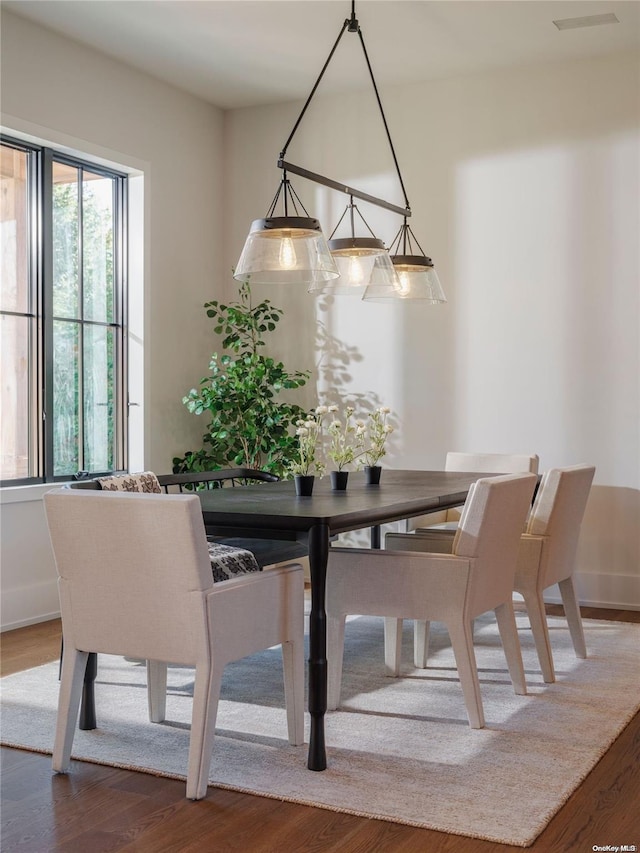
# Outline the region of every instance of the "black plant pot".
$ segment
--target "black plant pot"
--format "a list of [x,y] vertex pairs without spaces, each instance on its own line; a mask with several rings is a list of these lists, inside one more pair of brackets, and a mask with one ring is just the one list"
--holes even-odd
[[332,488],[334,490],[346,490],[347,486],[349,471],[332,471],[330,475]]
[[365,485],[378,485],[380,481],[381,472],[382,470],[381,466],[364,466],[365,480]]
[[296,493],[297,496],[304,497],[308,497],[312,495],[315,478],[315,475],[296,475],[294,478]]

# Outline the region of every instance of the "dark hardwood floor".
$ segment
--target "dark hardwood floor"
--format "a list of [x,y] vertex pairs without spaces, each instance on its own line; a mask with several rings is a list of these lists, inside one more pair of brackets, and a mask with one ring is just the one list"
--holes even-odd
[[[224,853],[234,851],[245,853],[376,853],[390,851],[409,853],[515,853],[519,848],[323,810],[211,788],[206,799],[195,804],[185,799],[183,782],[75,761],[71,775],[52,775],[49,756],[3,747],[0,850],[4,853],[100,853],[108,851],[139,851],[143,853]],[[533,853],[587,853],[599,847],[633,845],[640,849],[640,714],[636,716],[530,848]],[[58,659],[60,646],[60,624],[57,620],[1,634],[2,676]],[[584,617],[640,622],[640,612],[582,609]],[[416,784],[434,784],[434,780],[424,779]],[[560,608],[549,606],[549,612],[561,612]]]

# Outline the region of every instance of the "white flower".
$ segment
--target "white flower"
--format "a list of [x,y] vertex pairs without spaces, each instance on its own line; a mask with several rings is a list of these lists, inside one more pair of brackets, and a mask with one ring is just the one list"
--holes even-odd
[[359,428],[365,427],[365,422],[361,419],[359,419],[355,421],[357,427],[361,427]]
[[341,426],[341,422],[337,419],[334,419],[329,426],[329,429],[333,430],[340,429],[342,425]]
[[305,427],[300,427],[296,430],[296,434],[299,436],[307,436],[309,432]]
[[355,410],[353,407],[349,406],[348,405],[345,409],[345,413],[347,417],[349,417],[353,414]]
[[311,430],[315,428],[316,426],[316,422],[312,420],[309,420],[305,422],[304,421],[303,425],[307,430]]
[[304,425],[305,423],[305,421],[301,419],[298,419],[296,422],[296,426],[298,426],[299,427]]
[[366,431],[364,425],[358,425],[356,429],[356,435],[359,436],[364,435]]
[[320,405],[316,407],[315,412],[317,415],[322,415],[326,414],[329,410],[327,406],[323,405]]
[[386,425],[385,424],[384,431],[385,433],[389,435],[390,434],[394,431],[392,426]]
[[332,405],[330,406],[329,406],[327,411],[330,413],[334,413],[338,411],[339,409],[340,408],[336,405]]

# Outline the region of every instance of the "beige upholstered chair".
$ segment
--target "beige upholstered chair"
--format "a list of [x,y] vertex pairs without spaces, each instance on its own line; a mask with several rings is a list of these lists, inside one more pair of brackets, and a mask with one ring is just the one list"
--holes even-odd
[[525,532],[521,540],[513,590],[523,595],[531,626],[544,681],[553,682],[555,678],[551,647],[543,597],[544,590],[557,583],[559,588],[575,652],[578,658],[586,658],[586,648],[580,613],[573,580],[574,565],[581,525],[595,472],[594,466],[579,465],[561,469],[551,469],[544,474]]
[[53,764],[54,771],[67,772],[88,652],[105,652],[148,660],[150,719],[164,719],[166,662],[195,666],[195,683],[187,779],[187,798],[200,800],[206,793],[222,674],[225,664],[277,644],[282,644],[289,743],[303,743],[304,660],[303,643],[303,573],[298,565],[252,573],[214,584],[199,500],[196,496],[62,489],[46,493],[44,501],[59,578],[64,650]]
[[531,502],[536,479],[533,474],[519,474],[478,480],[472,487],[465,504],[451,554],[422,554],[382,550],[330,549],[327,580],[328,650],[328,708],[335,709],[339,702],[346,616],[352,614],[385,616],[386,667],[396,672],[399,663],[402,618],[443,621],[449,630],[471,728],[484,727],[484,717],[473,644],[472,619],[489,610],[495,611],[511,677],[516,693],[526,694],[525,680],[512,603],[513,578],[520,537]]
[[[277,482],[279,478],[270,472],[243,467],[210,471],[155,475],[152,471],[133,474],[122,474],[94,479],[84,479],[70,484],[70,488],[146,492],[180,493],[222,488],[241,488],[245,485],[263,482]],[[218,536],[213,529],[207,532],[214,580],[224,580],[235,575],[276,565],[296,561],[308,556],[308,548],[297,541]]]
[[[555,678],[549,634],[546,620],[543,596],[544,590],[558,583],[572,640],[577,657],[586,658],[586,649],[580,614],[573,581],[574,564],[581,524],[595,471],[594,466],[578,465],[562,469],[551,469],[544,474],[521,539],[514,581],[514,590],[523,596],[529,618],[544,681],[553,682]],[[387,534],[385,546],[396,550],[431,552],[442,544],[442,537],[436,537],[428,528],[413,534]],[[414,658],[416,667],[427,667],[429,624],[416,623]]]
[[[538,474],[539,457],[535,455],[515,454],[448,452],[445,461],[445,470],[456,472],[501,473],[521,473],[528,472]],[[460,517],[461,509],[454,508],[407,520],[406,530],[409,531],[428,526],[430,530],[439,532],[435,535],[441,535],[445,537],[442,547],[443,552],[451,552],[451,543],[446,540],[452,539]]]
[[[385,539],[385,547],[396,548],[400,550],[428,551],[434,553],[451,553],[453,541],[460,517],[460,510],[456,508],[446,510],[407,520],[405,525],[406,531],[428,535],[428,542],[425,547],[402,542],[402,534],[395,543],[391,541],[392,533]],[[539,459],[538,455],[487,453],[447,452],[445,467],[446,471],[467,471],[483,473],[538,473]],[[429,626],[423,621],[416,621],[414,628],[414,660],[416,668],[426,668],[429,634]]]

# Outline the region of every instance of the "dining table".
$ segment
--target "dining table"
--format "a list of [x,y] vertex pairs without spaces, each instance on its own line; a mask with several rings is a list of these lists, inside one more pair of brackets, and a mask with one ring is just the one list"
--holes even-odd
[[379,485],[367,485],[363,472],[350,472],[346,490],[333,490],[329,478],[316,478],[312,496],[298,497],[292,479],[235,488],[198,491],[206,530],[220,536],[289,539],[305,543],[308,551],[311,592],[311,607],[309,623],[308,709],[311,722],[307,764],[309,770],[322,771],[327,767],[324,721],[327,705],[327,675],[325,590],[328,558],[332,539],[341,533],[370,528],[371,548],[380,548],[381,525],[462,505],[472,484],[481,476],[476,472],[456,472],[383,469]]

